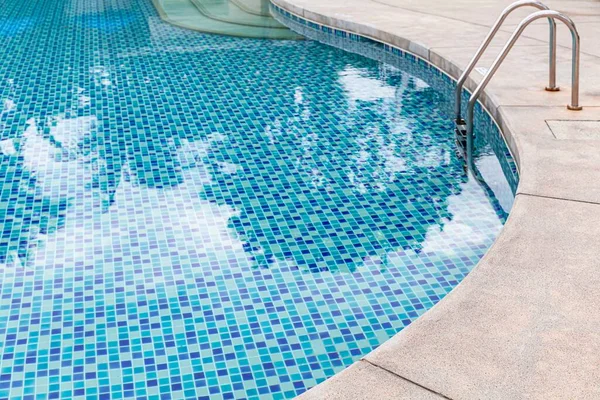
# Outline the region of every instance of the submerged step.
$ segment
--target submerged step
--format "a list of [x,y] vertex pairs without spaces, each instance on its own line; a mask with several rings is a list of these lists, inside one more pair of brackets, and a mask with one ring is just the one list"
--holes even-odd
[[200,12],[210,18],[225,22],[242,25],[282,29],[288,29],[273,18],[269,16],[262,16],[246,12],[246,11],[236,5],[235,3],[228,0],[191,0],[193,4],[197,7]]
[[189,0],[154,0],[153,2],[162,19],[167,22],[183,28],[209,33],[252,38],[290,40],[298,40],[303,38],[289,29],[267,27],[251,26],[242,24],[238,24],[212,18],[203,13]]
[[231,0],[231,2],[236,4],[240,8],[247,12],[247,13],[264,16],[271,16],[269,9],[269,2],[262,0]]

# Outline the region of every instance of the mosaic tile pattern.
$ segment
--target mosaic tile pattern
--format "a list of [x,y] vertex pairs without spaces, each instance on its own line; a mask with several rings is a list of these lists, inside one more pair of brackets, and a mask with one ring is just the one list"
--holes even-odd
[[[291,398],[336,373],[392,336],[440,300],[472,269],[499,233],[510,205],[466,176],[453,148],[452,123],[448,113],[452,82],[418,61],[369,44],[373,58],[396,57],[408,63],[404,69],[313,42],[275,42],[204,35],[164,24],[148,0],[7,0],[0,11],[0,181],[0,398],[18,399],[194,399]],[[491,165],[488,177],[508,189],[493,140],[501,144],[496,128],[483,114],[478,126],[480,145],[479,165]]]
[[[445,93],[453,92],[456,86],[454,81],[438,69],[421,58],[385,43],[381,42],[342,30],[329,27],[302,18],[271,3],[271,10],[275,18],[292,29],[308,38],[394,66],[423,80],[438,92]],[[519,180],[517,166],[497,126],[488,113],[482,108],[480,104],[476,104],[475,113],[475,150],[480,171],[489,169],[489,165],[498,162],[502,170],[501,174],[495,171],[491,174],[487,174],[485,183],[494,185],[493,193],[502,199],[502,208],[506,211],[510,210]],[[452,99],[437,105],[448,115],[454,115],[454,104]],[[464,88],[462,104],[464,108],[468,102],[470,93]],[[465,108],[462,114],[466,114]]]

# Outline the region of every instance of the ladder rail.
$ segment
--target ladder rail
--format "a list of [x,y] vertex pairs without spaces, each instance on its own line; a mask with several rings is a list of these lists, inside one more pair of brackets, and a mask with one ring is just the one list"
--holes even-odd
[[[497,33],[508,16],[514,11],[520,8],[530,6],[542,10],[549,10],[548,7],[539,1],[531,0],[519,0],[506,7],[498,18],[482,43],[458,80],[455,95],[455,114],[457,122],[462,121],[461,112],[462,90],[466,80]],[[560,90],[556,86],[556,24],[553,18],[548,18],[550,35],[549,52],[549,83],[545,90],[552,91]]]
[[479,97],[506,57],[527,26],[537,19],[544,18],[550,18],[563,22],[570,30],[572,37],[572,76],[571,103],[566,107],[570,110],[577,111],[583,109],[579,104],[579,75],[580,53],[580,38],[574,22],[570,18],[563,14],[556,11],[551,11],[545,10],[533,13],[524,19],[515,30],[510,38],[501,51],[484,77],[471,96],[467,107],[466,136],[466,148],[467,162],[469,169],[473,170],[474,120],[474,108]]

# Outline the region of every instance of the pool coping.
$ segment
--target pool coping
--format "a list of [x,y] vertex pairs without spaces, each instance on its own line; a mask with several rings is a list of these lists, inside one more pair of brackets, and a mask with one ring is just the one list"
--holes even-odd
[[[583,54],[582,63],[589,68],[589,74],[581,77],[583,112],[568,112],[565,107],[569,89],[554,97],[535,91],[526,70],[520,82],[525,91],[517,90],[510,74],[497,75],[480,100],[497,122],[520,168],[521,178],[514,205],[506,225],[494,244],[472,272],[447,296],[421,317],[381,346],[341,373],[305,393],[303,399],[342,398],[597,398],[600,394],[600,328],[600,322],[590,318],[600,299],[593,290],[600,281],[595,272],[600,263],[596,259],[600,244],[594,238],[600,231],[594,222],[600,219],[600,164],[600,137],[586,140],[578,136],[573,140],[560,140],[553,132],[548,121],[600,121],[600,92],[595,92],[593,74],[600,75],[600,56],[592,52]],[[272,4],[305,20],[381,42],[418,56],[456,80],[489,26],[470,27],[473,38],[463,46],[427,46],[427,40],[453,43],[462,35],[443,25],[449,17],[420,12],[403,6],[406,0],[395,0],[394,5],[409,18],[426,18],[431,25],[426,39],[411,23],[392,25],[395,10],[389,4],[373,1],[333,0],[321,5],[317,0],[271,0]],[[543,68],[545,43],[533,35],[524,46],[514,48],[522,59],[511,60],[513,66]],[[482,75],[475,73],[465,86],[472,90]],[[474,0],[467,0],[456,5],[458,15]],[[584,134],[590,127],[581,123],[577,135]],[[509,2],[495,1],[500,9]],[[386,10],[393,15],[380,17]]]

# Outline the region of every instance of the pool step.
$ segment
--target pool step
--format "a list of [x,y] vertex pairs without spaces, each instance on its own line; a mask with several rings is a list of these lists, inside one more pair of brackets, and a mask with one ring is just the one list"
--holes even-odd
[[247,12],[241,8],[235,3],[228,0],[191,0],[201,13],[210,18],[224,22],[243,25],[258,27],[281,29],[289,29],[270,16],[261,16]]
[[264,0],[231,0],[231,2],[236,4],[240,8],[248,13],[263,16],[271,16],[269,9],[269,5],[270,3]]
[[288,29],[252,26],[227,22],[211,18],[204,14],[189,0],[152,0],[155,6],[162,19],[167,22],[183,28],[209,33],[251,38],[291,40],[298,40],[303,38],[301,36]]

